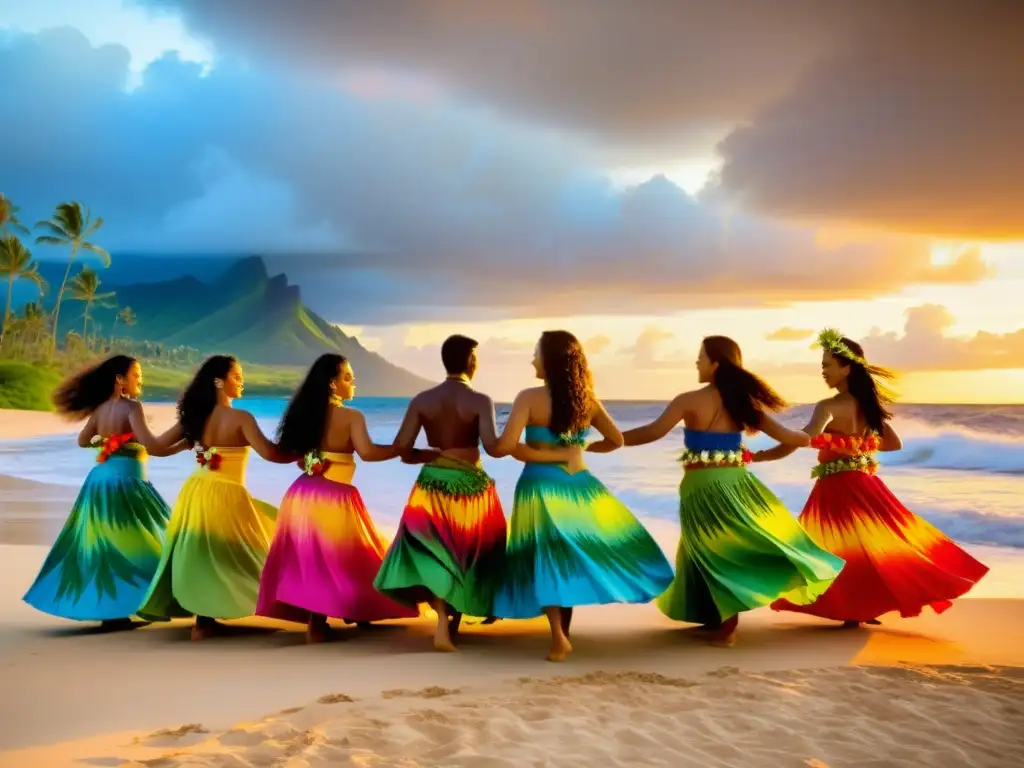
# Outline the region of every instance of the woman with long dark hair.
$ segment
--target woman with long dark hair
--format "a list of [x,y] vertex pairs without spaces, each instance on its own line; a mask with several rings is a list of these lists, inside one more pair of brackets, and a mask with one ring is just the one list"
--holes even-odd
[[97,451],[96,464],[86,478],[64,526],[24,600],[37,609],[59,617],[84,621],[100,621],[104,630],[133,627],[130,617],[137,612],[160,560],[163,540],[170,510],[147,478],[147,456],[168,456],[185,448],[183,442],[173,446],[164,435],[158,438],[150,432],[139,397],[143,384],[142,367],[136,359],[118,354],[65,380],[56,390],[52,399],[59,414],[73,421],[87,420],[78,437],[78,446]]
[[[884,384],[894,378],[892,372],[869,363],[861,346],[833,329],[825,329],[817,339],[822,351],[822,376],[827,386],[838,391],[835,396],[817,403],[805,431],[811,438],[811,446],[819,449],[818,464],[811,473],[816,481],[799,519],[815,542],[847,561],[844,570],[830,588],[810,606],[780,600],[771,606],[777,610],[795,611],[842,622],[851,629],[862,623],[877,624],[880,615],[896,610],[903,618],[918,616],[926,605],[941,613],[985,575],[989,569],[960,548],[944,534],[903,506],[876,474],[879,463],[874,453],[900,450],[903,442],[891,424],[892,397]],[[754,455],[754,461],[773,461],[794,452],[787,446],[777,446]]]
[[170,521],[164,554],[138,615],[154,619],[196,617],[191,637],[197,640],[216,634],[221,628],[215,619],[236,619],[251,616],[255,611],[260,577],[273,534],[276,508],[251,496],[245,488],[245,473],[250,446],[265,460],[284,464],[296,458],[267,440],[251,413],[232,407],[232,401],[242,396],[244,385],[243,371],[236,358],[216,354],[205,361],[180,398],[177,408],[178,422],[170,431],[196,451],[197,468],[180,490]]
[[[562,661],[573,651],[569,638],[573,607],[587,604],[646,603],[661,593],[672,582],[672,568],[656,542],[628,509],[612,495],[578,460],[570,465],[526,461],[516,486],[507,548],[505,580],[495,600],[495,614],[503,618],[531,618],[545,614],[552,632],[548,661]],[[608,446],[622,445],[622,435],[593,390],[591,375],[581,343],[567,331],[547,331],[540,337],[532,364],[543,385],[517,394],[499,442],[500,451],[511,454],[524,432],[528,447],[582,446],[591,426],[599,430]]]
[[279,449],[303,457],[299,462],[303,472],[288,489],[280,505],[276,531],[261,578],[256,614],[272,618],[307,623],[307,642],[320,642],[330,635],[328,616],[354,623],[418,617],[418,609],[401,605],[380,593],[372,586],[387,548],[352,481],[356,467],[354,453],[366,462],[387,461],[397,456],[396,448],[372,443],[363,413],[343,404],[355,396],[356,380],[351,364],[340,354],[323,354],[314,363],[292,399],[277,429]]
[[[655,421],[624,433],[626,446],[644,445],[665,437],[681,421],[684,425],[683,479],[680,488],[680,540],[677,553],[675,581],[658,600],[658,608],[671,619],[702,625],[713,632],[713,643],[728,646],[734,643],[740,612],[767,605],[783,595],[797,603],[810,603],[830,585],[842,569],[843,561],[816,546],[778,498],[745,468],[752,457],[742,444],[744,433],[762,432],[787,445],[806,446],[810,439],[805,433],[787,428],[770,415],[785,408],[786,402],[765,382],[743,367],[740,347],[730,338],[712,335],[703,340],[696,364],[701,388],[678,395]],[[595,443],[588,450],[602,452],[607,446]]]

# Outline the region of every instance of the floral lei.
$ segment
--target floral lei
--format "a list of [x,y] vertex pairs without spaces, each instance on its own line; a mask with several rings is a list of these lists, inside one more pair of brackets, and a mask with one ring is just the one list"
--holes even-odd
[[851,350],[849,346],[842,341],[843,337],[840,331],[832,328],[828,328],[821,331],[818,336],[816,342],[811,348],[820,348],[828,351],[835,355],[863,366],[867,366],[867,362],[862,356],[858,355]]
[[296,462],[297,466],[308,476],[319,476],[324,474],[331,464],[331,461],[321,456],[319,451],[312,451],[307,454]]
[[816,465],[811,472],[811,478],[821,478],[842,472],[857,471],[873,475],[877,473],[879,462],[873,454],[880,448],[880,440],[877,434],[871,433],[863,436],[822,433],[809,441],[812,448],[853,452],[854,455],[839,457]]
[[100,448],[97,457],[97,463],[104,463],[111,455],[115,453],[131,441],[134,435],[132,432],[112,435],[105,438],[98,435],[93,436],[90,442],[92,446]]
[[752,452],[744,447],[739,450],[731,450],[727,451],[719,450],[711,451],[707,450],[699,451],[688,450],[684,451],[679,460],[683,463],[686,468],[695,467],[741,467],[750,463],[753,457]]
[[195,447],[197,465],[204,467],[212,471],[217,471],[222,461],[222,456],[218,452],[216,447],[205,448],[197,443]]

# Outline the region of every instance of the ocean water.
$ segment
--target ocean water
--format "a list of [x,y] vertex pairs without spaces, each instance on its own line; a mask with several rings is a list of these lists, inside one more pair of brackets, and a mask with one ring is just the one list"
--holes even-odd
[[[1024,550],[1024,406],[899,406],[894,424],[904,439],[904,451],[881,455],[883,479],[907,506],[960,542]],[[677,489],[682,474],[677,459],[682,447],[681,427],[656,444],[588,457],[589,468],[640,517],[677,523]],[[67,436],[0,442],[0,474],[74,486],[79,485],[95,461],[93,451],[80,448]],[[382,523],[394,526],[419,468],[393,461],[359,466],[355,480],[372,514]],[[755,465],[753,471],[798,515],[811,486],[810,471],[814,463],[814,451],[802,450],[782,461]],[[254,454],[249,464],[248,487],[257,496],[276,505],[297,473],[296,466],[267,464]],[[375,441],[390,444],[401,421],[407,400],[363,397],[352,404],[364,412]],[[195,466],[192,453],[149,461],[151,479],[171,504],[183,481]],[[662,411],[663,403],[608,402],[608,409],[623,430],[645,423]],[[511,458],[496,460],[485,456],[484,465],[495,479],[508,514],[520,465]],[[286,401],[280,399],[246,398],[235,405],[253,412],[266,433],[272,436]],[[787,424],[802,426],[811,410],[804,405],[782,415]],[[770,439],[757,435],[747,443],[753,451],[771,444]],[[509,407],[498,406],[499,425],[504,423]],[[54,535],[62,521],[54,521]]]

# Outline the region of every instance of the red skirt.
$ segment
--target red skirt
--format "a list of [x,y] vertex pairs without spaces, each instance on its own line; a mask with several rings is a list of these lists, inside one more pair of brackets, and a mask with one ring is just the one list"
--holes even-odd
[[896,610],[904,618],[918,616],[927,605],[939,614],[949,608],[952,600],[968,592],[989,570],[933,526],[904,507],[878,476],[859,471],[844,471],[817,479],[799,521],[812,539],[821,547],[845,560],[846,565],[826,592],[812,604],[802,606],[779,600],[772,604],[772,609],[793,611],[839,621],[867,621]]

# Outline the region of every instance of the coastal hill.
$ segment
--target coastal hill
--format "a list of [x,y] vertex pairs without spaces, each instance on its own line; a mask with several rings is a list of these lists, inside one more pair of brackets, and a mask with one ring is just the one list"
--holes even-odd
[[[270,276],[263,258],[254,256],[218,264],[224,268],[207,270],[214,275],[206,281],[192,274],[149,282],[123,282],[119,279],[116,256],[112,268],[100,271],[101,291],[116,291],[116,307],[131,307],[137,319],[134,325],[115,324],[116,308],[93,307],[90,332],[109,337],[113,329],[117,337],[171,347],[192,347],[204,354],[223,353],[235,355],[243,364],[304,369],[320,354],[333,351],[348,358],[356,371],[362,395],[408,397],[431,383],[377,355],[302,304],[299,286],[290,285],[285,274]],[[60,319],[60,332],[82,332],[81,303],[66,301]],[[53,263],[43,263],[41,269],[52,287],[58,285],[63,270]],[[293,370],[288,378],[298,379],[301,370]],[[50,290],[47,303],[52,302],[56,290]]]

